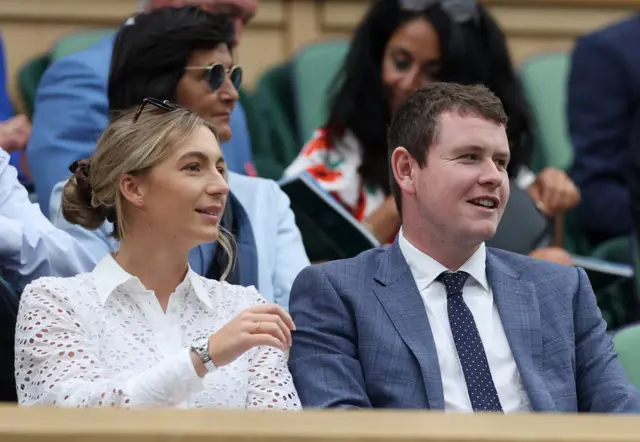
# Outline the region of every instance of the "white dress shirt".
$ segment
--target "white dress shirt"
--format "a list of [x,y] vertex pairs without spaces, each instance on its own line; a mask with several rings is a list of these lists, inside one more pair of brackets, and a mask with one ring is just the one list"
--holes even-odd
[[[525,391],[500,318],[486,274],[486,249],[484,243],[459,270],[469,274],[463,290],[463,298],[472,313],[483,344],[494,383],[504,412],[526,411],[530,409],[530,404]],[[420,251],[407,240],[401,229],[399,237],[399,246],[410,268],[425,306],[430,326],[435,343],[443,387],[445,411],[473,412],[464,376],[450,326],[447,309],[447,298],[444,284],[436,280],[440,274],[448,269],[434,259]]]
[[254,347],[231,363],[199,377],[191,361],[189,346],[198,338],[216,332],[247,307],[266,302],[253,287],[246,288],[203,278],[190,269],[182,282],[171,296],[165,314],[153,292],[146,289],[138,278],[128,274],[109,254],[99,262],[94,271],[69,278],[42,278],[28,285],[22,295],[16,330],[15,367],[19,402],[24,405],[50,404],[69,407],[108,406],[140,407],[155,406],[171,406],[183,408],[197,408],[206,407],[299,409],[300,403],[287,366],[284,352],[271,347]]

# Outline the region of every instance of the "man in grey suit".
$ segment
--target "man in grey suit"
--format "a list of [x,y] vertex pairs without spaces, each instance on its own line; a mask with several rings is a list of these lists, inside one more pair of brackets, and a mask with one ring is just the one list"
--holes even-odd
[[297,326],[290,354],[290,369],[304,407],[369,408],[416,408],[453,411],[640,412],[640,394],[628,381],[618,361],[587,276],[582,269],[567,267],[487,247],[483,243],[494,235],[509,197],[509,183],[506,171],[510,153],[505,129],[507,120],[501,101],[484,87],[436,83],[414,93],[397,111],[389,131],[392,189],[404,223],[392,247],[370,250],[354,258],[308,267],[299,274],[291,291],[290,311]]

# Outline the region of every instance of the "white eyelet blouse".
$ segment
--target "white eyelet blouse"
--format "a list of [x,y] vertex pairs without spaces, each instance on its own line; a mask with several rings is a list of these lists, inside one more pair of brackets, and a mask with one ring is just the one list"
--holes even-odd
[[49,404],[68,407],[141,407],[162,406],[184,408],[203,408],[207,407],[300,409],[300,403],[287,366],[284,352],[271,347],[258,347],[250,350],[228,365],[218,368],[201,378],[196,373],[190,358],[189,346],[196,338],[216,332],[247,307],[266,303],[254,287],[246,288],[204,278],[189,270],[184,280],[171,296],[165,314],[153,292],[145,289],[140,280],[123,270],[111,256],[107,255],[92,272],[69,278],[41,278],[28,285],[22,295],[16,330],[15,369],[19,402],[23,405]]

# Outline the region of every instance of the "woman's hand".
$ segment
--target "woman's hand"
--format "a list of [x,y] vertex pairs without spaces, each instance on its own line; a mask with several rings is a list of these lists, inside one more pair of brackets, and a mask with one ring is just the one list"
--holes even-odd
[[248,308],[243,311],[220,330],[209,337],[209,355],[214,364],[218,367],[228,364],[250,349],[259,346],[270,346],[286,351],[291,345],[291,330],[295,330],[295,325],[289,314],[276,304],[268,304]]
[[536,180],[528,187],[528,192],[535,202],[538,208],[547,216],[556,216],[576,206],[580,201],[580,195],[579,191],[573,182],[566,173],[560,170],[552,168],[545,168],[537,175]]
[[27,143],[31,132],[31,124],[25,115],[19,115],[0,123],[0,147],[8,153],[26,148]]

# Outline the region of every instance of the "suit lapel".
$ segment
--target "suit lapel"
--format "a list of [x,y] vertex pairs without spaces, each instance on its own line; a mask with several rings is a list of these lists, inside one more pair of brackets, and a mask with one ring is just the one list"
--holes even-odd
[[539,305],[533,284],[520,280],[518,274],[493,253],[491,249],[487,249],[487,274],[504,330],[524,386],[534,410],[555,410],[555,405],[541,377],[543,371],[542,362],[542,337]]
[[393,244],[381,258],[375,279],[379,284],[375,287],[374,292],[391,320],[397,332],[416,358],[420,367],[426,388],[426,392],[430,408],[438,410],[444,408],[444,402],[442,384],[436,349],[425,308],[413,277],[396,240]]

